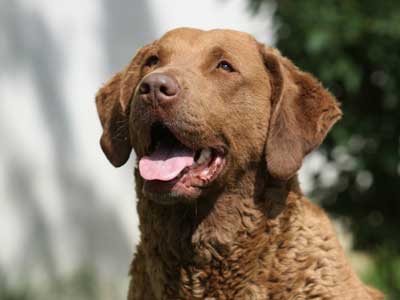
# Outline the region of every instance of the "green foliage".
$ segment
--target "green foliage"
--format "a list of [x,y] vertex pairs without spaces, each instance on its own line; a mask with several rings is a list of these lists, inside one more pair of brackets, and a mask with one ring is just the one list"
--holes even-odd
[[259,11],[263,9],[262,3],[276,4],[275,19],[277,26],[277,47],[302,69],[311,72],[329,88],[342,104],[344,117],[333,129],[324,144],[322,150],[338,169],[338,181],[328,186],[324,185],[320,174],[315,177],[315,188],[312,198],[317,198],[330,213],[346,217],[351,223],[356,249],[367,251],[376,259],[374,276],[368,277],[391,294],[394,300],[400,298],[399,258],[400,240],[400,137],[400,1],[388,0],[383,1],[363,0],[330,1],[308,0],[302,1],[276,0],[249,0],[253,11]]
[[108,282],[100,278],[97,270],[87,265],[84,265],[71,274],[55,278],[49,278],[38,284],[34,284],[31,278],[28,276],[26,281],[19,279],[12,283],[4,272],[0,271],[0,300],[51,300],[55,299],[62,300],[68,300],[72,299],[79,300],[86,300],[121,299],[125,296],[123,291],[123,287],[127,283]]
[[0,299],[3,300],[32,300],[29,296],[29,288],[25,286],[21,286],[15,287],[10,284],[7,279],[4,273],[0,271]]

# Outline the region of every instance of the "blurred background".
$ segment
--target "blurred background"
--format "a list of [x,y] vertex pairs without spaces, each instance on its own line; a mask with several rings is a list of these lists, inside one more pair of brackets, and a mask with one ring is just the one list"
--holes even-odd
[[262,42],[275,45],[301,68],[315,74],[339,99],[345,114],[343,119],[335,126],[322,147],[307,158],[301,173],[302,188],[333,217],[345,249],[363,280],[385,291],[389,300],[400,299],[400,56],[400,1],[338,1],[208,0],[196,1],[174,0],[123,1],[95,0],[78,1],[22,0],[0,0],[0,293],[0,300],[49,299],[126,299],[129,263],[139,238],[132,175],[134,157],[122,168],[115,170],[103,155],[98,144],[101,130],[94,104],[94,95],[101,84],[126,65],[139,47],[157,38],[169,29],[184,26],[204,28],[231,28],[249,32]]

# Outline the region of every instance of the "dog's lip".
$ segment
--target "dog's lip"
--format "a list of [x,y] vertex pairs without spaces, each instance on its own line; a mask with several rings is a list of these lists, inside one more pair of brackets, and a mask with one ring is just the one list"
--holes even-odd
[[199,141],[197,145],[189,141],[190,139],[185,138],[185,134],[178,130],[176,130],[172,126],[172,128],[168,127],[168,128],[174,136],[181,144],[190,149],[196,152],[200,151],[204,149],[211,149],[214,153],[224,157],[226,156],[228,152],[228,148],[224,143],[217,141],[217,138],[211,138],[212,141],[208,142],[205,142]]
[[[192,142],[193,138],[188,138],[188,133],[170,122],[159,121],[155,121],[148,127],[150,128],[149,133],[151,135],[152,128],[157,124],[159,124],[166,128],[174,137],[177,141],[187,148],[192,150],[196,152],[203,149],[209,148],[221,155],[226,156],[228,152],[228,148],[226,144],[220,141],[219,142],[217,137],[208,139],[211,140],[206,142],[204,141],[198,141],[198,144],[195,144]],[[154,141],[150,138],[146,147],[145,146],[145,151],[141,157],[146,155],[150,155],[153,150],[154,152]]]

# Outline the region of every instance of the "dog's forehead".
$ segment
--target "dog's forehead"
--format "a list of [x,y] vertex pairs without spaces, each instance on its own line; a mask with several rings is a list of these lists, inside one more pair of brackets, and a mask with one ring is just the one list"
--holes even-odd
[[178,28],[169,31],[162,36],[159,41],[159,43],[165,45],[182,42],[184,43],[188,43],[192,42],[205,32],[204,30],[192,28]]
[[221,48],[229,52],[238,54],[249,55],[252,53],[256,53],[257,47],[257,40],[249,34],[239,31],[224,29],[217,29],[206,31],[198,29],[188,28],[179,28],[168,32],[157,42],[158,46],[170,53],[177,53],[180,55],[184,55],[184,53],[197,53],[195,52],[207,53],[207,50],[217,47]]

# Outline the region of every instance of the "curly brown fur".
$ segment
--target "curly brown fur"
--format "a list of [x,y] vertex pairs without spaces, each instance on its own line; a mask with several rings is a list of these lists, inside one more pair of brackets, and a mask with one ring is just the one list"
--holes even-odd
[[[338,242],[333,227],[325,213],[302,195],[296,176],[305,155],[320,144],[331,127],[341,116],[341,111],[333,96],[310,74],[302,72],[276,50],[262,45],[246,34],[229,30],[204,31],[182,28],[167,33],[161,39],[141,49],[128,67],[117,75],[97,93],[96,103],[104,131],[101,142],[104,152],[115,166],[121,166],[128,158],[132,147],[140,161],[148,152],[151,142],[151,126],[160,119],[184,145],[196,149],[221,145],[226,149],[223,170],[210,182],[198,182],[192,186],[187,182],[173,192],[153,193],[136,167],[135,173],[141,240],[131,267],[131,281],[128,300],[224,299],[265,300],[303,299],[372,300],[384,298],[381,293],[363,284],[351,269]],[[149,75],[158,72],[173,78],[180,87],[179,97],[171,104],[147,106],[138,88]],[[234,71],[225,72],[216,67],[221,59],[231,61]],[[157,56],[157,63],[145,65],[150,56]]]

